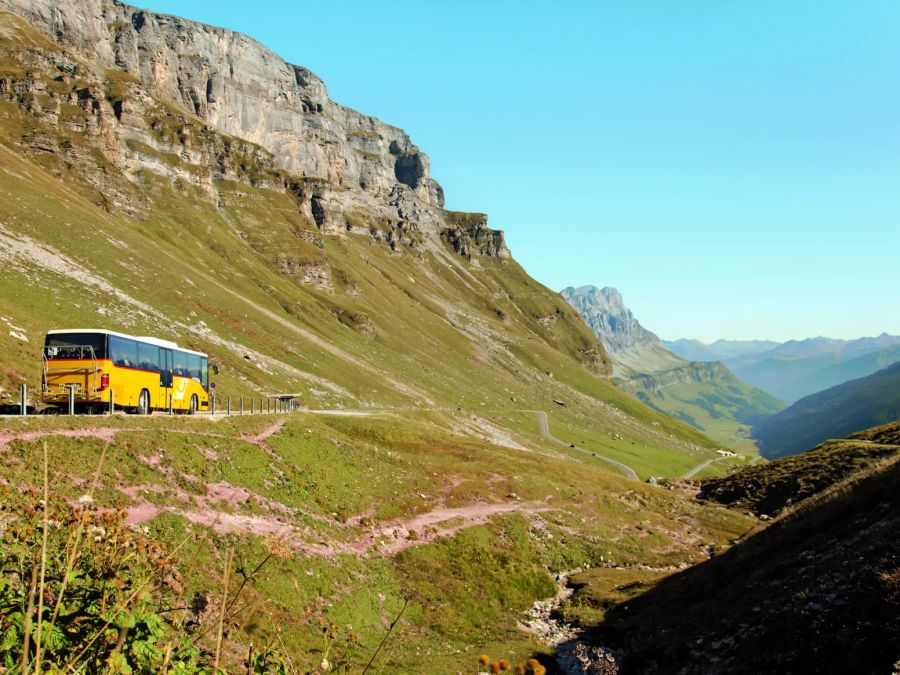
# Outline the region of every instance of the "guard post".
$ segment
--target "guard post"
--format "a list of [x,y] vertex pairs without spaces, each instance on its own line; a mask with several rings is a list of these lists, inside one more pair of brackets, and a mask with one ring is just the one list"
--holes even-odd
[[75,391],[79,385],[72,383],[64,385],[68,391],[68,415],[75,415]]
[[20,414],[24,416],[27,415],[27,385],[23,382],[20,386]]

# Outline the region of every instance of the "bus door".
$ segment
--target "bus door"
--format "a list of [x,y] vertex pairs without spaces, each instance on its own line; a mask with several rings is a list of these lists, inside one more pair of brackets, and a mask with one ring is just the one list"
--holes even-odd
[[168,410],[170,403],[170,397],[173,393],[173,358],[171,349],[164,348],[160,348],[160,381],[159,400],[161,406]]

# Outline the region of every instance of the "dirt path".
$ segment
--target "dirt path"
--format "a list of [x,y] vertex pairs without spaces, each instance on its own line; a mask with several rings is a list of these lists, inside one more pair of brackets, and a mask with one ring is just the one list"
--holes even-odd
[[551,435],[549,429],[548,417],[546,412],[542,411],[537,411],[539,429],[542,436],[547,440],[561,446],[571,449],[575,449],[579,451],[590,455],[614,466],[623,472],[628,477],[638,481],[638,476],[635,471],[623,463],[613,459],[605,457],[576,446],[573,446]]
[[[287,521],[293,517],[304,515],[339,530],[356,529],[363,517],[352,518],[346,523],[328,519],[323,516],[294,509],[270,501],[243,488],[222,482],[206,486],[206,496],[190,495],[178,489],[173,497],[181,504],[155,504],[146,498],[147,493],[170,493],[171,489],[158,485],[138,485],[120,489],[135,503],[127,508],[127,521],[133,524],[142,524],[165,512],[179,516],[192,523],[210,528],[219,533],[238,533],[258,536],[275,535],[284,539],[294,550],[305,555],[330,558],[340,555],[364,556],[372,552],[390,558],[414,546],[453,536],[462,529],[487,523],[493,516],[508,513],[538,513],[552,510],[546,503],[488,503],[480,502],[459,507],[439,507],[427,512],[406,518],[397,519],[363,528],[359,535],[348,541],[326,541],[333,538],[324,533],[298,528]],[[233,509],[250,500],[267,507],[270,513],[266,515],[252,515],[223,510],[221,506]]]
[[410,518],[394,520],[375,529],[349,546],[347,552],[361,554],[380,544],[379,553],[388,556],[393,556],[413,546],[453,536],[461,530],[477,525],[485,524],[495,515],[515,512],[526,513],[537,513],[552,510],[546,504],[528,503],[484,503],[480,502],[461,507],[440,507],[433,510]]
[[279,432],[286,424],[286,419],[279,419],[273,424],[255,435],[242,435],[241,440],[258,445]]

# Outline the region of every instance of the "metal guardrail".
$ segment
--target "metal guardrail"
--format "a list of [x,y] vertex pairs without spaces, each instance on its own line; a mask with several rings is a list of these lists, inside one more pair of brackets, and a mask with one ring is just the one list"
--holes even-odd
[[[297,399],[299,395],[275,395],[258,399],[258,407],[256,399],[249,398],[249,410],[245,409],[245,397],[239,397],[239,408],[235,415],[254,414],[281,414],[291,412],[300,409]],[[68,415],[74,415],[76,398],[75,394],[80,388],[78,384],[72,383],[66,385],[67,393],[66,408]],[[25,383],[19,385],[19,399],[18,408],[20,416],[28,416],[28,387]],[[215,417],[217,413],[217,395],[213,393],[210,397],[210,408],[206,414],[211,417]],[[115,413],[115,391],[110,387],[109,394],[108,416]],[[224,416],[232,416],[232,399],[228,397],[225,404]],[[169,397],[167,414],[174,415],[173,398]],[[197,410],[197,414],[205,414]]]

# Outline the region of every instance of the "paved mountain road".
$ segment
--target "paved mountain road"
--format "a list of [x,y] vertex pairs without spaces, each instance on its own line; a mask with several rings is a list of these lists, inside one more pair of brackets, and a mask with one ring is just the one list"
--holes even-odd
[[537,411],[539,429],[542,436],[547,440],[558,445],[571,449],[575,449],[615,466],[631,479],[638,480],[638,476],[635,471],[626,465],[616,460],[602,456],[584,449],[567,443],[555,437],[550,433],[547,413],[544,411]]

